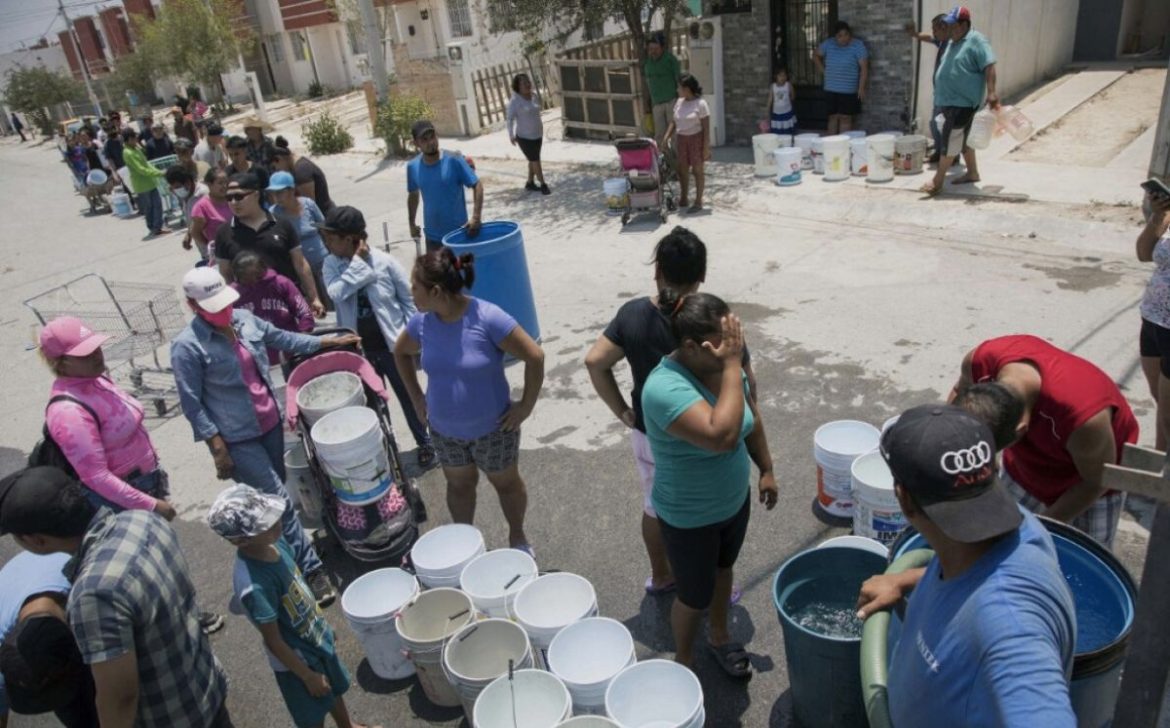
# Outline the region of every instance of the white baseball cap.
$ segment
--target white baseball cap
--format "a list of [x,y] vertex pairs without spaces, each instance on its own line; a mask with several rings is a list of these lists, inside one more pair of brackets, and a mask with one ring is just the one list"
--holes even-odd
[[182,283],[184,294],[190,299],[194,300],[200,308],[210,313],[218,313],[239,299],[239,295],[236,290],[227,285],[219,271],[209,265],[192,269],[184,275]]

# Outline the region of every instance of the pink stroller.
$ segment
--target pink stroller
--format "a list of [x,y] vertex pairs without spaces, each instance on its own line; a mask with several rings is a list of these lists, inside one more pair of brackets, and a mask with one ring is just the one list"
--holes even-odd
[[650,138],[625,138],[614,142],[627,183],[627,204],[621,219],[623,226],[628,224],[634,213],[657,212],[662,223],[667,221],[668,212],[675,209],[674,200],[668,189],[671,177],[665,156],[660,153],[655,141]]

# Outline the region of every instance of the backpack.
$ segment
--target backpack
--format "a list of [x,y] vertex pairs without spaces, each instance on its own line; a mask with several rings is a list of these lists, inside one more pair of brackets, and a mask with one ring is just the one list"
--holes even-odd
[[[71,479],[78,479],[76,471],[50,433],[47,423],[42,426],[42,438],[33,448],[28,459],[28,467],[48,466],[62,469]],[[96,413],[90,406],[76,398],[69,395],[61,394],[52,397],[46,406],[46,410],[54,403],[60,401],[71,401],[81,406],[93,417],[100,431],[101,423]]]

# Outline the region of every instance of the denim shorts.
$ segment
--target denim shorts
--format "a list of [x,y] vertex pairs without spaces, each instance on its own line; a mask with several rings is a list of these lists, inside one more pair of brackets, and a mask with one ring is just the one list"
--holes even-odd
[[518,462],[520,430],[504,431],[501,427],[478,438],[470,440],[448,437],[432,429],[432,442],[441,465],[447,467],[462,467],[473,465],[487,473],[496,473],[507,469]]

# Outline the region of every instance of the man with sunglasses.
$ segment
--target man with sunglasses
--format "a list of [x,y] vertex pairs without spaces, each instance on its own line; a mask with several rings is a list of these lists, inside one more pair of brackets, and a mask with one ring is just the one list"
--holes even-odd
[[271,269],[299,284],[301,290],[317,318],[324,317],[325,309],[318,293],[312,271],[301,250],[299,235],[293,224],[286,219],[277,219],[261,207],[261,194],[263,184],[257,175],[250,173],[233,175],[229,183],[226,198],[233,214],[231,222],[220,226],[216,234],[215,249],[221,274],[228,283],[233,280],[231,262],[236,255],[245,250],[256,251]]
[[[407,168],[409,226],[412,237],[419,238],[425,232],[427,251],[440,250],[444,235],[466,226],[468,238],[475,238],[479,233],[484,191],[482,182],[466,160],[459,154],[443,154],[435,128],[431,121],[419,120],[412,126],[413,141],[420,154],[409,162]],[[473,188],[473,215],[468,220],[464,188]],[[424,204],[424,228],[420,230],[416,223],[416,219],[420,198]]]

